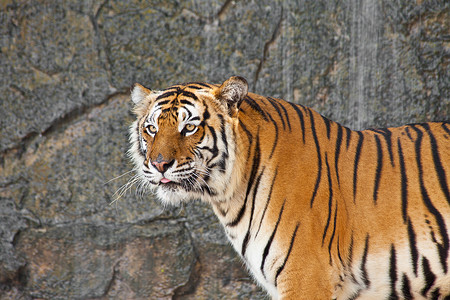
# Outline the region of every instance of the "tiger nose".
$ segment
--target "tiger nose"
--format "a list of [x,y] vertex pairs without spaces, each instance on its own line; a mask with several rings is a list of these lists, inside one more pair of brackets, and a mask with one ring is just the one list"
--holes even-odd
[[163,173],[167,171],[173,164],[174,163],[174,159],[170,160],[171,161],[164,160],[164,159],[160,153],[155,161],[152,161],[152,165],[160,172]]

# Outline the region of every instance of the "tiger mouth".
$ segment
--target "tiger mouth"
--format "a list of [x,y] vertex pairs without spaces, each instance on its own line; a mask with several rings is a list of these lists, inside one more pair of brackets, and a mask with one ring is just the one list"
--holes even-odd
[[174,190],[180,187],[182,187],[184,186],[180,183],[172,181],[168,182],[164,182],[166,183],[160,181],[157,186],[166,189],[170,189]]
[[160,181],[158,184],[158,187],[165,189],[171,190],[175,190],[182,189],[188,191],[190,191],[194,189],[187,179],[182,179],[179,181],[174,181],[164,182]]
[[183,190],[187,192],[195,192],[193,191],[201,192],[204,187],[200,185],[196,185],[192,183],[192,179],[190,177],[188,178],[184,178],[177,181],[173,181],[163,182],[161,181],[157,183],[158,188],[165,189],[163,190],[170,191],[176,191]]

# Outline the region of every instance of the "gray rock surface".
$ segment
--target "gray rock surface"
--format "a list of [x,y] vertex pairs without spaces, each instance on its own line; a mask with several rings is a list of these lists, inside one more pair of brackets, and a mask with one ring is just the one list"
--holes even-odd
[[450,5],[445,1],[288,1],[87,1],[7,1],[0,2],[0,144],[0,299],[144,299],[264,299],[264,293],[256,286],[227,242],[221,227],[209,207],[201,203],[190,203],[178,208],[164,207],[149,195],[141,195],[136,186],[128,185],[133,179],[132,167],[126,156],[128,145],[127,129],[133,120],[130,110],[129,87],[136,81],[157,90],[179,82],[198,80],[220,83],[233,74],[248,78],[252,92],[279,97],[312,107],[331,119],[355,129],[425,121],[450,119]]

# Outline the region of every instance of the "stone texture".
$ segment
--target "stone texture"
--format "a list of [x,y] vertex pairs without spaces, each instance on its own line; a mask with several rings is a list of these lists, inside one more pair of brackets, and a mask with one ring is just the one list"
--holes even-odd
[[95,226],[91,224],[58,226],[49,228],[32,229],[20,235],[15,248],[28,263],[22,271],[27,283],[25,289],[33,297],[51,299],[95,298],[105,296],[121,299],[144,298],[170,298],[178,288],[186,284],[196,262],[193,246],[189,241],[189,235],[183,226],[166,222],[154,222],[145,225]]
[[1,59],[0,74],[8,74],[0,78],[0,90],[2,97],[0,112],[0,124],[2,131],[0,142],[0,151],[16,146],[23,139],[46,131],[57,121],[88,106],[104,102],[105,96],[116,89],[109,84],[109,76],[104,64],[104,55],[97,34],[95,20],[95,5],[74,7],[61,1],[4,1],[0,18],[6,26],[2,26],[0,34]]
[[0,159],[0,299],[144,299],[264,299],[264,293],[254,284],[231,247],[210,208],[203,203],[190,203],[177,208],[163,206],[133,183],[132,167],[126,156],[128,145],[127,129],[133,120],[130,110],[129,87],[136,81],[156,90],[175,83],[199,80],[219,83],[234,74],[248,78],[251,91],[308,105],[336,121],[355,129],[415,122],[450,119],[450,42],[449,33],[450,7],[446,1],[308,1],[179,1],[91,1],[7,0],[0,2]]

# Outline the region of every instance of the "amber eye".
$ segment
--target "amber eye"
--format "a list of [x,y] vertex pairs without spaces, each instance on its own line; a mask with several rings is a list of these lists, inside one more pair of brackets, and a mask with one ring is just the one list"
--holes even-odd
[[156,134],[157,130],[157,128],[153,125],[148,125],[146,128],[146,130],[148,134],[153,136],[154,135]]
[[195,130],[196,128],[196,126],[192,124],[188,124],[185,126],[185,130],[188,132],[191,132]]
[[197,131],[198,127],[195,125],[191,124],[187,124],[184,128],[181,133],[185,135],[185,136],[189,136],[193,134]]

